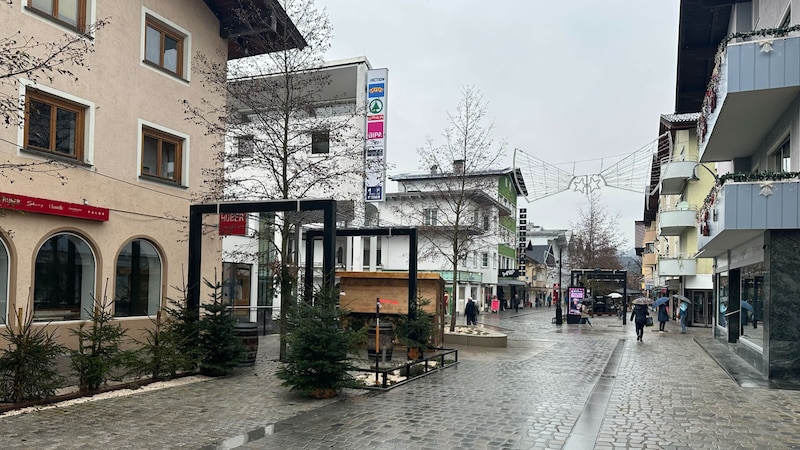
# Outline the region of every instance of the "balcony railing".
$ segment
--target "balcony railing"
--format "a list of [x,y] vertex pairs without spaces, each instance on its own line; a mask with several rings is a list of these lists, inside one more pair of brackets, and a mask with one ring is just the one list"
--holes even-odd
[[665,207],[660,210],[658,220],[661,236],[679,236],[685,232],[688,228],[695,228],[696,224],[697,211],[697,207],[686,202],[681,202],[673,208]]
[[[786,173],[787,179],[778,179],[776,174],[735,174],[722,177],[723,185],[715,187],[707,198],[698,216],[699,221],[698,234],[698,249],[702,251],[704,257],[717,256],[761,235],[767,230],[800,228],[800,179],[797,173]],[[726,181],[726,178],[734,180],[744,179],[753,181]],[[766,178],[757,181],[758,177]]]
[[694,176],[694,169],[697,164],[697,156],[685,156],[681,158],[664,158],[661,162],[661,186],[660,195],[676,195],[682,193],[685,183]]
[[658,261],[658,272],[660,277],[671,276],[692,276],[697,274],[697,262],[693,257],[685,256],[661,256]]
[[800,24],[788,28],[759,30],[731,35],[722,42],[716,57],[716,65],[709,80],[697,128],[699,149],[702,161],[724,161],[751,155],[800,91],[800,67],[797,63],[800,58],[800,37],[796,36]]

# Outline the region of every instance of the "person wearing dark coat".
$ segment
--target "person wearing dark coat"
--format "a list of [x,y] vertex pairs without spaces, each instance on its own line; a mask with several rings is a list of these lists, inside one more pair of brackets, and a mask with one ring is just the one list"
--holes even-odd
[[477,319],[478,309],[475,303],[472,298],[469,298],[466,305],[465,310],[465,314],[467,321],[467,325],[477,325]]
[[637,341],[643,341],[643,332],[649,312],[646,305],[636,304],[632,312],[630,320],[635,321],[636,332],[637,336]]
[[659,323],[659,332],[665,332],[665,325],[669,320],[669,315],[666,304],[662,304],[658,306],[658,316],[657,316]]

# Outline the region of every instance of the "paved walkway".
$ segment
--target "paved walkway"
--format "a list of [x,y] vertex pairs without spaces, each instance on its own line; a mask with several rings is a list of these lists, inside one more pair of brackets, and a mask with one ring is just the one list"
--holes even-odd
[[273,377],[277,344],[275,336],[262,338],[257,368],[238,370],[234,376],[126,396],[0,418],[0,443],[3,449],[83,448],[87,449],[134,448],[297,448],[380,449],[507,448],[621,449],[626,448],[695,449],[753,449],[800,448],[800,391],[740,386],[699,344],[711,344],[709,328],[692,328],[682,335],[676,322],[669,323],[667,334],[647,329],[643,343],[636,342],[632,323],[624,326],[617,317],[596,317],[590,325],[552,325],[553,307],[479,315],[479,324],[509,334],[507,349],[460,347],[459,364],[383,393],[350,391],[337,400],[309,400],[293,395]]

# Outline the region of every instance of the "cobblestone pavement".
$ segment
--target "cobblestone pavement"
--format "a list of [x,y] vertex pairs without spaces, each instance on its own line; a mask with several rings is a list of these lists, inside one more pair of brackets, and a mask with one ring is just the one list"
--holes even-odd
[[507,448],[621,449],[626,448],[694,449],[757,449],[800,448],[800,391],[741,387],[698,345],[710,339],[709,328],[690,328],[688,334],[679,334],[677,322],[669,323],[667,334],[647,329],[642,343],[636,341],[632,323],[624,326],[617,317],[596,317],[589,325],[552,325],[553,307],[479,315],[479,324],[509,335],[508,348],[459,347],[459,364],[383,393],[348,391],[339,399],[312,401],[293,395],[272,376],[277,343],[275,337],[262,338],[256,369],[241,369],[233,376],[115,398],[0,418],[0,448],[149,448],[295,448],[380,449]]

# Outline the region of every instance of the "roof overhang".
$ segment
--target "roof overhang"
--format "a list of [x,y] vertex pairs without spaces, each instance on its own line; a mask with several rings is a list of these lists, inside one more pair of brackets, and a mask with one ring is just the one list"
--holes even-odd
[[[293,49],[301,49],[308,45],[305,39],[277,0],[203,0],[220,22],[220,37],[228,40],[228,60]],[[243,20],[241,11],[247,11],[247,21]]]
[[728,33],[733,4],[746,2],[751,0],[681,0],[679,17],[678,46],[675,113],[688,113],[700,111],[702,103],[714,66],[714,59],[719,45]]

